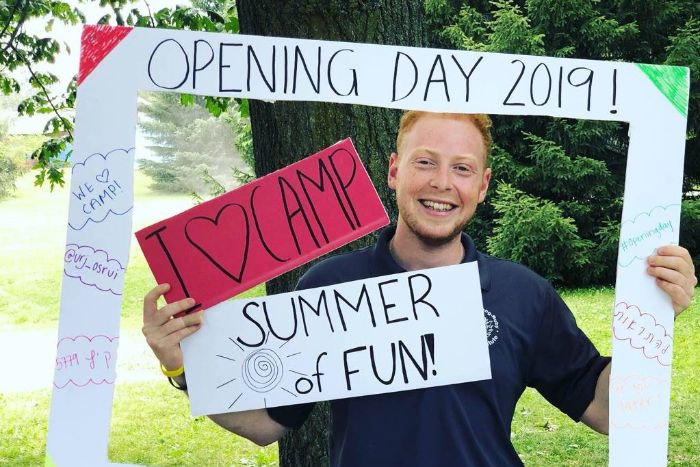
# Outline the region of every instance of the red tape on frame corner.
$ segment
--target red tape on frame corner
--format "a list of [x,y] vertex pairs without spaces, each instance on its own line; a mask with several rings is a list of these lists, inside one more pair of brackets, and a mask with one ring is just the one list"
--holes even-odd
[[320,152],[202,204],[136,232],[136,237],[157,281],[170,283],[171,289],[165,296],[168,303],[188,296],[198,301],[188,312],[207,308],[305,263],[388,224],[389,218],[350,139],[346,139]]
[[87,77],[112,50],[131,32],[133,28],[122,26],[94,25],[88,25],[83,28],[81,39],[81,51],[79,69],[77,84],[80,85]]

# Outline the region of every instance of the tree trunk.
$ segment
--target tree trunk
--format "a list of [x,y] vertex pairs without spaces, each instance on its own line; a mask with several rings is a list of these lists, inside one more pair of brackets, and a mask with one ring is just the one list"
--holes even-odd
[[[251,100],[250,107],[256,174],[261,176],[277,170],[349,136],[351,137],[392,219],[396,219],[396,209],[392,193],[386,186],[388,157],[394,150],[400,111],[363,106],[305,102],[287,102],[267,103]],[[423,0],[361,0],[317,1],[237,0],[241,34],[417,46],[425,45]],[[302,429],[290,433],[280,441],[280,465],[285,466],[328,465],[328,437],[329,415],[328,404],[318,404]],[[267,294],[283,293],[293,289],[299,277],[307,268],[299,268],[267,283]],[[355,242],[346,248],[358,248],[374,241],[370,236]]]

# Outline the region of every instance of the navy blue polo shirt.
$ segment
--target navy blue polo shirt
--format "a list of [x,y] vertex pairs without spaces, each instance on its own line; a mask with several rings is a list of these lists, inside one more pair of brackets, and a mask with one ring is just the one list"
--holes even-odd
[[[571,312],[548,282],[524,266],[479,253],[469,235],[462,234],[465,251],[463,262],[478,261],[493,379],[454,385],[331,401],[331,465],[338,466],[396,465],[429,466],[440,465],[505,466],[522,464],[510,441],[511,425],[516,403],[527,386],[536,388],[546,399],[577,422],[593,398],[598,376],[610,359],[601,356],[577,325]],[[388,246],[396,228],[390,227],[382,232],[375,246],[329,258],[311,268],[300,280],[298,289],[321,287],[339,283],[404,272],[391,255]],[[280,424],[292,428],[301,426],[314,404],[266,409],[270,416]]]

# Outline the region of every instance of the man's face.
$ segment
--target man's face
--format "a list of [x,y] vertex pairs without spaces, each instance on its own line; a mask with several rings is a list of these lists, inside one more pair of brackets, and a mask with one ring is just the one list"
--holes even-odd
[[407,227],[409,232],[430,245],[441,245],[453,240],[461,231],[472,217],[478,204],[484,200],[491,174],[490,169],[485,167],[486,152],[482,136],[474,124],[467,119],[441,115],[423,115],[404,136],[401,147],[390,158],[388,178],[389,187],[395,190],[399,212],[398,229]]

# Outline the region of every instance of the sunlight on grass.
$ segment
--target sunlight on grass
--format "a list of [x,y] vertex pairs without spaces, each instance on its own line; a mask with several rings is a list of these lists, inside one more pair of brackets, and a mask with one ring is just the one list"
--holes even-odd
[[[177,466],[181,467],[218,466],[277,466],[277,444],[261,448],[240,437],[225,431],[205,417],[193,418],[189,415],[189,409],[183,394],[175,390],[164,380],[154,382],[116,385],[109,452],[111,462],[135,463],[148,466]],[[0,465],[17,466],[43,466],[50,399],[50,390],[32,392],[0,395]]]
[[191,418],[185,395],[174,389],[163,379],[154,383],[117,385],[115,397],[109,455],[111,461],[146,465],[169,466],[224,466],[233,465],[264,466],[277,464],[277,444],[261,448],[251,442],[224,430],[205,417]]
[[0,465],[25,466],[43,465],[45,442],[48,420],[50,393],[49,389],[18,394],[12,394],[8,395],[0,393],[0,445]]

